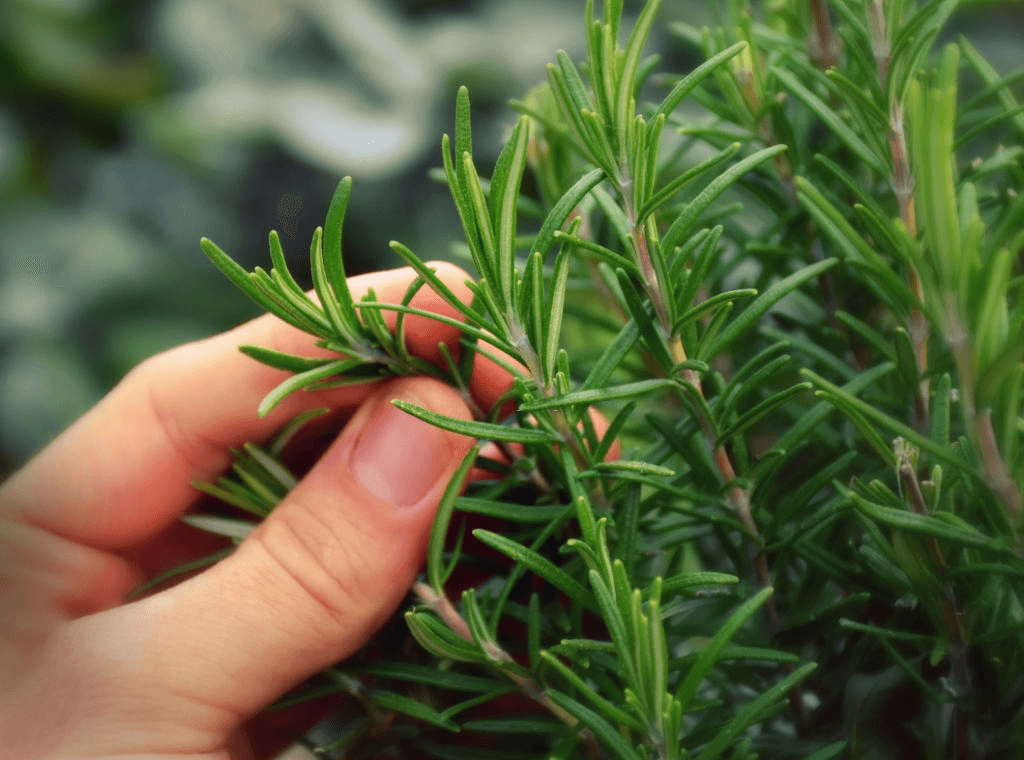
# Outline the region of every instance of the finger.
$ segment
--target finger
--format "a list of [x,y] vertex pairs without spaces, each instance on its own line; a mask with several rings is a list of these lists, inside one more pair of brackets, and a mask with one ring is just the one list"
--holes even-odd
[[[214,725],[229,731],[231,720],[253,713],[295,684],[357,650],[391,614],[406,594],[421,565],[435,510],[448,482],[474,441],[437,429],[397,410],[388,401],[397,396],[445,415],[467,419],[470,412],[455,391],[432,379],[411,378],[393,381],[366,402],[318,464],[233,555],[206,572],[153,597],[75,622],[79,637],[95,646],[117,649],[101,656],[112,670],[104,676],[140,716],[157,714],[153,700],[172,697],[209,712],[188,717],[192,725]],[[169,702],[160,706],[164,715],[182,711]]]
[[[268,314],[227,333],[160,354],[130,373],[111,393],[10,480],[0,494],[0,499],[11,511],[62,536],[101,548],[116,549],[136,544],[165,527],[198,496],[190,482],[210,479],[228,467],[230,447],[265,439],[296,413],[320,406],[352,407],[374,390],[372,384],[290,396],[264,420],[254,414],[264,395],[288,376],[238,353],[239,344],[253,344],[302,355],[322,354],[311,337]],[[439,340],[457,347],[459,330],[422,317],[411,317],[405,322],[409,349],[427,358],[437,358]],[[351,278],[350,287],[357,301],[371,286],[381,301],[399,303],[416,274],[408,268]],[[476,361],[473,384],[479,403],[487,408],[510,383],[509,375],[492,362]],[[471,298],[462,269],[442,262],[431,265],[460,298]],[[456,312],[431,290],[421,288],[411,305],[454,318]],[[396,314],[385,311],[384,316],[393,327]]]
[[41,642],[60,620],[106,609],[119,603],[123,596],[139,579],[124,562],[109,554],[62,539],[39,528],[0,517],[0,641],[9,646],[0,646],[0,660],[13,652],[24,653]]

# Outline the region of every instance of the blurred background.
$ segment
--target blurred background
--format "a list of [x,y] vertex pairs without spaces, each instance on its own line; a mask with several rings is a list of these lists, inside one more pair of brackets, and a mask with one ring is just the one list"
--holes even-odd
[[[138,0],[0,0],[0,479],[91,406],[134,365],[155,352],[232,327],[259,312],[215,270],[197,243],[206,234],[247,268],[270,264],[266,233],[277,228],[299,282],[308,272],[308,245],[340,177],[352,174],[355,183],[345,227],[345,260],[350,274],[400,265],[386,244],[398,238],[425,259],[448,258],[460,227],[446,189],[428,179],[428,169],[440,164],[440,134],[452,131],[455,91],[463,83],[471,89],[476,163],[487,171],[516,115],[505,104],[540,82],[558,47],[582,59],[582,0]],[[956,22],[1001,72],[1024,64],[1024,25],[1019,2],[974,4]],[[695,53],[663,33],[651,42],[663,52],[663,70],[685,72],[697,62]],[[666,1],[662,22],[711,23],[713,3]],[[640,0],[625,5],[635,15]]]

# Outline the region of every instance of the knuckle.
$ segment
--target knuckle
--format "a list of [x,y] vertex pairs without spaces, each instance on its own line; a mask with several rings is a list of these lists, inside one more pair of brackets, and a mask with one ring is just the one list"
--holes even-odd
[[318,517],[316,510],[301,501],[294,500],[278,507],[275,512],[251,538],[259,545],[272,565],[271,572],[279,576],[287,584],[301,588],[301,600],[312,605],[315,615],[347,628],[358,626],[360,619],[372,613],[374,602],[372,594],[375,587],[370,543],[354,532],[340,535],[338,529]]

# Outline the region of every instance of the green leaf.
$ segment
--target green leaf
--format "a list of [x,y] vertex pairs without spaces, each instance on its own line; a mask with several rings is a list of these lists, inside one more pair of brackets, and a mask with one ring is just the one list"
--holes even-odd
[[827,80],[833,91],[844,97],[851,112],[862,115],[873,130],[873,134],[887,134],[890,128],[888,114],[878,105],[874,99],[853,81],[833,67],[824,72]]
[[602,389],[609,381],[612,374],[632,348],[639,337],[639,331],[634,320],[630,319],[621,329],[616,336],[605,348],[579,390],[587,390]]
[[637,325],[645,346],[667,374],[674,365],[664,334],[648,312],[648,302],[642,301],[629,275],[624,270],[618,269],[616,273],[626,309]]
[[746,412],[721,433],[717,441],[718,445],[726,444],[734,437],[743,433],[773,411],[795,397],[812,387],[810,382],[797,384],[774,394]]
[[845,618],[839,620],[840,628],[870,633],[879,637],[922,644],[926,644],[931,643],[934,639],[934,635],[923,634],[901,631],[863,623]]
[[469,188],[466,180],[463,162],[463,156],[467,154],[471,156],[473,152],[472,139],[471,110],[468,89],[464,86],[460,86],[457,92],[456,107],[455,152],[455,170],[457,181],[455,187],[464,199],[469,197]]
[[710,408],[701,390],[687,380],[683,380],[675,384],[675,389],[680,398],[690,405],[693,411],[702,427],[706,426],[711,431],[713,438],[717,441],[719,430],[719,421]]
[[791,345],[788,340],[773,343],[750,359],[734,375],[726,387],[713,401],[713,407],[719,415],[724,416],[731,413],[741,400],[752,391],[762,387],[763,383],[788,363],[792,358],[787,354],[771,358],[776,354],[787,350]]
[[[838,181],[845,190],[856,199],[854,206],[861,205],[871,212],[872,216],[876,217],[881,220],[886,220],[885,224],[879,225],[879,229],[885,239],[892,241],[896,238],[891,229],[891,219],[873,195],[864,190],[860,182],[856,179],[843,167],[823,154],[819,154],[814,156],[814,164],[824,169],[831,177]],[[890,248],[894,250],[899,247],[894,242],[890,242]],[[833,187],[831,182],[827,182],[826,186]]]
[[540,554],[513,540],[484,529],[475,529],[472,534],[480,541],[520,563],[585,607],[595,610],[596,604],[593,595],[577,581]]
[[925,451],[940,461],[950,465],[960,472],[980,477],[963,459],[955,455],[946,447],[937,445],[907,425],[894,419],[888,415],[854,396],[849,392],[834,385],[810,370],[802,369],[800,373],[818,387],[843,400],[848,407],[856,411],[864,418],[873,421],[893,433],[906,439],[915,446]]
[[569,55],[563,50],[557,50],[556,56],[566,90],[577,114],[591,107],[591,102],[582,79],[575,65]]
[[581,389],[562,396],[541,399],[523,403],[520,408],[523,411],[534,411],[542,409],[559,408],[575,405],[591,405],[601,402],[623,398],[633,398],[642,396],[657,390],[669,388],[675,385],[674,381],[666,379],[652,379],[607,388],[587,389]]
[[621,472],[632,472],[661,477],[671,477],[676,474],[674,470],[653,463],[642,461],[616,460],[609,462],[599,462],[595,464],[593,469],[600,472],[606,472],[610,473]]
[[935,385],[929,417],[931,426],[929,436],[931,441],[938,446],[945,448],[949,445],[950,425],[951,379],[949,373],[943,373]]
[[866,145],[835,111],[803,85],[793,74],[779,67],[773,67],[772,70],[775,75],[793,94],[807,105],[826,125],[860,160],[880,176],[887,176],[886,165],[873,150]]
[[521,115],[499,158],[492,179],[492,189],[490,199],[490,211],[497,236],[498,250],[498,270],[502,280],[502,291],[507,294],[511,293],[515,282],[516,205],[525,164],[529,133],[527,117]]
[[736,43],[713,56],[696,68],[677,83],[655,111],[654,115],[670,115],[684,98],[710,74],[719,66],[741,52],[748,44],[744,41]]
[[338,295],[330,279],[321,239],[322,229],[318,227],[314,232],[310,250],[311,270],[314,287],[323,308],[333,328],[344,340],[357,345],[362,342],[363,332],[346,286],[344,292],[350,301],[346,304],[344,295]]
[[438,595],[444,595],[444,570],[443,553],[452,514],[457,507],[458,496],[470,469],[476,460],[480,447],[476,444],[467,453],[459,467],[451,477],[439,504],[434,521],[427,551],[427,575],[430,585]]
[[906,329],[898,326],[894,331],[894,342],[897,361],[897,371],[904,383],[907,391],[911,393],[916,393],[919,386],[919,379],[916,356],[912,342]]
[[502,441],[537,444],[561,442],[557,435],[539,429],[514,427],[509,426],[450,418],[420,407],[400,399],[394,399],[392,404],[403,411],[436,427],[481,440]]
[[632,31],[621,59],[617,89],[615,95],[615,125],[618,131],[620,158],[625,159],[628,142],[628,131],[632,118],[631,109],[637,68],[639,64],[640,56],[655,17],[660,7],[661,0],[648,0],[640,14]]
[[888,95],[898,102],[903,101],[906,96],[908,87],[919,72],[923,60],[930,52],[935,39],[959,4],[958,0],[931,0],[917,8],[916,13],[907,20],[895,36],[892,45],[892,59],[888,87]]
[[275,271],[279,274],[282,283],[294,293],[304,298],[307,297],[304,290],[299,286],[290,273],[284,253],[280,243],[280,239],[277,232],[272,230],[269,234],[269,244],[273,265],[272,276]]
[[297,432],[309,421],[325,415],[332,410],[325,407],[317,409],[312,409],[296,416],[291,421],[275,434],[267,447],[267,452],[276,457],[280,456]]
[[892,266],[881,258],[832,204],[812,185],[804,177],[797,177],[795,181],[798,191],[798,197],[824,232],[833,240],[846,256],[864,263],[870,276],[882,285],[892,307],[904,312],[908,306],[918,306],[918,301],[904,281],[893,271]]
[[975,72],[988,87],[993,89],[1004,111],[1004,115],[1012,115],[1012,120],[1018,134],[1024,135],[1024,114],[1020,110],[1017,102],[1009,86],[1002,81],[997,71],[979,52],[964,35],[960,35],[958,39],[959,46],[967,62]]
[[453,632],[431,613],[409,611],[404,615],[411,633],[424,648],[439,658],[462,662],[481,663],[487,662],[487,658],[474,643],[466,641]]
[[336,296],[344,321],[350,325],[358,325],[353,299],[348,287],[347,276],[344,268],[342,249],[342,233],[344,217],[351,192],[352,177],[344,177],[339,183],[329,206],[325,222],[323,242],[323,255],[326,274],[326,283]]
[[992,549],[1000,548],[1001,544],[965,523],[961,524],[954,524],[935,516],[924,515],[902,509],[888,507],[874,503],[851,491],[850,496],[859,510],[873,519],[897,529],[951,541],[967,546]]
[[251,282],[277,304],[274,313],[287,321],[291,321],[305,331],[320,337],[332,336],[336,331],[320,307],[315,304],[305,293],[300,294],[288,287],[281,275],[276,270],[270,276],[260,267],[256,267],[249,277]]
[[776,145],[761,150],[735,164],[713,180],[687,205],[673,222],[663,238],[661,243],[663,250],[669,252],[683,239],[690,234],[693,226],[708,206],[745,174],[767,160],[788,149],[785,145]]
[[212,262],[234,285],[264,310],[277,316],[283,320],[304,331],[321,334],[310,328],[308,321],[294,314],[291,308],[283,301],[281,296],[273,297],[256,285],[248,273],[210,240],[204,237],[200,240],[203,251]]
[[444,301],[461,313],[474,324],[490,329],[494,328],[483,315],[461,301],[451,290],[436,274],[436,269],[427,265],[407,247],[396,241],[391,241],[389,245],[407,264],[411,266]]
[[737,584],[740,580],[734,575],[723,573],[704,571],[698,572],[685,572],[668,578],[662,582],[662,594],[664,598],[683,590],[699,586],[726,584]]
[[363,365],[361,360],[338,360],[292,376],[284,381],[271,391],[267,395],[262,401],[257,411],[257,415],[261,418],[265,417],[287,396],[317,381],[337,375],[343,375],[347,372]]
[[544,366],[549,375],[544,380],[549,381],[555,367],[557,354],[561,341],[561,326],[565,308],[566,288],[570,264],[569,253],[571,245],[563,243],[556,258],[553,277],[551,284],[549,301],[547,305],[547,332],[544,343],[545,353]]
[[836,314],[836,318],[865,342],[875,348],[883,358],[895,364],[896,360],[895,350],[885,338],[877,331],[861,320],[845,311],[839,310]]
[[562,505],[545,506],[541,505],[525,505],[472,497],[460,496],[455,499],[455,508],[459,511],[476,514],[523,523],[548,523],[554,520],[561,521],[567,517],[575,507]]
[[[554,667],[579,693],[608,719],[642,732],[645,728],[636,718],[614,706],[606,699],[602,697],[578,675],[567,667],[550,652],[541,650],[540,657],[544,662]],[[610,642],[591,642],[585,645],[581,644],[581,640],[575,640],[570,648],[570,642],[564,640],[560,646],[577,650],[590,651],[605,651],[605,647],[614,647]]]
[[[517,301],[518,315],[518,324],[525,336],[528,343],[539,357],[546,357],[543,341],[546,337],[545,320],[547,314],[544,308],[543,268],[540,254],[532,254],[528,258],[521,278]],[[546,384],[556,371],[555,366],[542,366],[538,368],[534,367],[532,372],[540,375],[536,378],[541,385]]]
[[496,290],[497,299],[508,311],[511,304],[511,291],[501,289],[508,279],[501,267],[496,246],[495,233],[480,180],[471,156],[465,153],[460,159],[465,171],[467,184],[469,189],[468,199],[481,245],[481,257],[487,268],[480,273],[490,272],[481,278],[481,285],[488,281]]
[[698,756],[696,760],[715,760],[732,742],[747,727],[763,719],[764,712],[774,704],[794,685],[808,676],[818,666],[814,663],[807,663],[762,693],[754,700],[748,704],[724,727]]
[[641,272],[635,263],[621,255],[595,242],[558,231],[554,234],[556,238],[572,244],[580,255],[595,258],[613,268],[622,268],[635,278],[641,279]]
[[561,723],[552,720],[521,718],[492,718],[467,721],[460,728],[471,731],[490,732],[513,734],[539,734],[544,735],[560,733],[566,731],[566,727]]
[[714,342],[704,353],[710,357],[718,355],[750,328],[762,316],[784,296],[810,279],[829,269],[837,263],[839,259],[829,258],[806,267],[773,284],[762,293],[721,331]]
[[458,725],[438,712],[419,701],[403,695],[379,690],[370,691],[369,698],[377,707],[392,711],[399,712],[455,732],[460,730]]
[[463,611],[464,618],[476,644],[494,663],[503,661],[496,656],[496,648],[494,644],[493,636],[476,601],[475,590],[471,588],[464,591],[462,595]]
[[724,292],[711,297],[699,304],[695,305],[679,316],[673,328],[673,334],[679,333],[685,326],[702,318],[718,309],[721,305],[732,302],[740,298],[753,297],[759,292],[755,289],[749,288]]
[[742,143],[734,142],[729,146],[705,161],[685,171],[648,199],[640,209],[637,215],[639,224],[654,211],[659,208],[697,176],[727,161],[739,151]]
[[915,81],[909,84],[907,110],[912,165],[915,183],[915,206],[920,229],[927,241],[928,259],[940,285],[963,297],[962,289],[968,281],[971,257],[963,255],[961,232],[955,193],[954,134],[956,107],[956,84],[923,88]]
[[598,168],[589,172],[576,182],[556,203],[546,217],[530,249],[530,253],[539,252],[545,256],[553,243],[556,231],[560,230],[566,220],[587,194],[591,192],[601,181],[605,177],[602,169]]
[[685,274],[685,282],[677,295],[677,301],[681,308],[689,308],[694,302],[701,287],[705,285],[708,274],[720,251],[719,243],[725,228],[721,224],[710,230],[702,230],[690,238],[686,245],[681,249],[680,254],[673,266],[673,278],[684,276],[683,274],[687,258],[686,253],[688,249],[696,251],[699,246],[699,251],[691,269]]
[[623,616],[622,609],[625,605],[625,601],[620,605],[611,588],[598,571],[590,569],[589,578],[605,624],[609,631],[618,656],[618,665],[625,683],[636,688],[639,683],[639,677],[633,655],[633,650],[626,625],[626,620]]
[[385,678],[396,679],[411,683],[421,683],[439,688],[457,691],[487,692],[504,685],[500,682],[489,678],[479,677],[444,669],[405,662],[374,662],[351,667],[352,672]]
[[[479,233],[477,226],[474,208],[469,198],[469,190],[467,185],[463,190],[464,182],[457,176],[451,153],[450,141],[447,134],[442,137],[442,157],[446,179],[462,225],[465,241],[469,250],[470,256],[481,278],[486,279],[492,277],[491,261],[483,256],[480,246]],[[457,160],[459,172],[463,172],[463,161]]]
[[243,345],[238,347],[242,353],[268,366],[294,373],[300,373],[321,367],[338,360],[327,357],[321,358],[302,357],[276,351],[258,346],[248,345]]
[[616,729],[601,716],[565,694],[548,688],[545,693],[550,700],[576,718],[591,731],[594,735],[611,754],[620,760],[639,760],[639,756],[625,741]]
[[296,486],[298,481],[291,471],[274,455],[264,450],[255,444],[248,442],[243,447],[245,452],[265,471],[267,475],[279,485],[282,492],[288,492]]
[[269,514],[276,505],[276,501],[267,499],[252,492],[248,489],[225,478],[220,478],[216,484],[194,480],[191,484],[194,488],[250,513],[262,518]]
[[863,415],[854,407],[848,404],[845,397],[825,391],[817,391],[814,395],[827,401],[844,414],[853,424],[864,439],[886,465],[890,467],[896,467],[896,458],[892,446],[888,444]]
[[680,686],[675,696],[685,713],[695,696],[698,688],[717,660],[722,651],[745,623],[768,599],[775,589],[766,587],[753,597],[744,603],[727,619],[704,649]]
[[635,578],[635,573],[640,516],[640,496],[641,486],[637,484],[631,484],[626,491],[621,508],[615,519],[618,531],[618,541],[616,552],[629,578]]
[[543,623],[541,615],[540,598],[537,592],[532,592],[529,599],[527,614],[527,648],[529,655],[529,669],[535,673],[540,665],[540,642]]
[[[359,305],[361,310],[371,309],[388,310],[419,316],[457,328],[467,336],[489,343],[499,349],[508,353],[515,353],[515,348],[509,343],[484,329],[467,324],[446,316],[422,309],[398,304],[361,301]],[[511,370],[509,374],[516,374]]]

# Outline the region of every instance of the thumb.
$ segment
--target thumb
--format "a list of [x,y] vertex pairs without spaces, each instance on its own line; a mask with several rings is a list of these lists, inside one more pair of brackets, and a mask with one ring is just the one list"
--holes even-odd
[[[470,419],[469,411],[457,392],[435,380],[407,377],[387,383],[364,403],[316,466],[230,557],[203,573],[167,591],[107,613],[125,617],[117,627],[118,658],[143,675],[148,685],[239,717],[255,712],[307,677],[356,651],[390,616],[406,594],[422,564],[434,514],[447,483],[474,442],[469,438],[434,428],[396,409],[389,401],[398,397],[447,416]],[[131,657],[124,647],[138,648]]]

